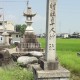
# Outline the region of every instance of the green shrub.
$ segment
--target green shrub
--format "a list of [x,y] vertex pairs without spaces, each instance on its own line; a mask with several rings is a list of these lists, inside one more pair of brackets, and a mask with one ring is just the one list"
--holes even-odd
[[32,72],[27,70],[28,69],[24,69],[18,66],[10,68],[0,68],[0,80],[33,80],[33,76]]

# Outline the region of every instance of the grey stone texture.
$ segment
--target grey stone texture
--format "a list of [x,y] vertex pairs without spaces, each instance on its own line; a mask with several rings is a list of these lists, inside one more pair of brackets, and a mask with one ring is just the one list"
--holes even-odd
[[66,69],[60,66],[59,67],[57,70],[42,70],[41,68],[37,67],[33,67],[34,80],[69,80],[70,74],[70,72]]
[[31,63],[32,64],[39,62],[37,61],[39,60],[35,57],[23,56],[22,56],[18,58],[17,61],[20,65],[27,65]]
[[32,56],[37,57],[39,58],[43,56],[43,53],[38,51],[31,51],[28,53]]
[[56,0],[47,0],[47,11],[46,15],[47,13],[46,18],[46,50],[45,54],[46,52],[45,59],[45,60],[50,62],[51,60],[51,62],[54,61],[55,61],[56,57]]
[[48,62],[42,59],[39,60],[40,66],[43,70],[54,70],[58,69],[58,64],[59,64],[58,60],[54,61],[55,62],[51,61],[53,62]]
[[12,59],[10,54],[8,50],[4,49],[5,50],[1,50],[0,53],[0,66],[11,64],[9,63],[12,62]]
[[56,59],[56,0],[47,0],[47,14],[46,27],[46,35],[47,33],[46,38],[46,47],[45,58],[44,56],[45,59],[40,61],[40,67],[45,70],[54,70],[58,69],[58,61]]

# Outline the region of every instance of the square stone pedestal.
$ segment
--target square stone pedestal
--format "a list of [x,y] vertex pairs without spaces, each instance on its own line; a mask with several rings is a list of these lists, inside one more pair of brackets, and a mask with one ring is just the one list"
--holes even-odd
[[39,61],[40,67],[44,70],[57,70],[58,68],[59,61],[58,60],[52,61],[47,61],[43,59],[40,59]]
[[60,66],[59,67],[57,70],[43,70],[39,67],[35,67],[35,65],[33,68],[34,80],[69,80],[70,76],[70,72],[64,68]]

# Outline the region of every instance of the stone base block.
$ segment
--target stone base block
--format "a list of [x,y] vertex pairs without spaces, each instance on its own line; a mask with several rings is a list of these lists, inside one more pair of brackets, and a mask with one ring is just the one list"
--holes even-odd
[[43,70],[40,68],[33,67],[34,80],[69,80],[70,76],[70,72],[64,68],[62,67],[60,67],[56,70]]
[[40,63],[40,67],[44,70],[57,70],[58,69],[58,65],[59,63],[57,59],[55,62],[48,62],[42,59],[40,59],[39,62]]
[[18,49],[21,51],[38,51],[43,52],[45,50],[41,48],[22,48],[24,47]]
[[27,65],[27,69],[31,70],[32,71],[33,70],[33,66],[37,68],[41,65],[38,64],[36,63],[34,64],[29,64]]

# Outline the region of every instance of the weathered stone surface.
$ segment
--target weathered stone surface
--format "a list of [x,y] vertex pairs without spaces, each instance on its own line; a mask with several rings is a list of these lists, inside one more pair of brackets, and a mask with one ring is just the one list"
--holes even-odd
[[33,63],[35,64],[29,64],[28,63],[27,68],[32,71],[33,70],[33,66],[35,66],[37,69],[40,65],[37,63]]
[[37,57],[42,57],[43,55],[43,53],[38,51],[32,51],[28,53],[31,55]]
[[1,51],[0,52],[0,65],[1,67],[3,63],[4,64],[6,65],[7,63],[8,65],[11,60],[11,56],[8,50],[3,50]]
[[11,56],[8,50],[2,50],[1,52],[0,50],[0,54],[1,54],[5,57],[3,58],[7,58],[11,57]]
[[33,67],[34,79],[35,80],[69,80],[70,74],[70,72],[64,68],[60,66],[57,70],[43,70],[40,68]]
[[46,15],[47,13],[46,17],[47,15],[46,20],[47,18],[46,23],[46,49],[45,52],[46,50],[45,60],[50,61],[55,61],[56,57],[56,1],[58,0],[47,0],[47,11]]
[[17,61],[20,65],[26,65],[32,63],[37,63],[38,61],[39,60],[35,57],[22,56],[18,58]]
[[11,56],[14,61],[17,61],[18,57],[23,56],[28,56],[28,52],[15,52],[17,53],[12,53]]
[[40,63],[40,67],[44,70],[57,70],[58,69],[58,65],[59,63],[57,59],[55,62],[48,62],[42,59],[40,59],[39,62]]

